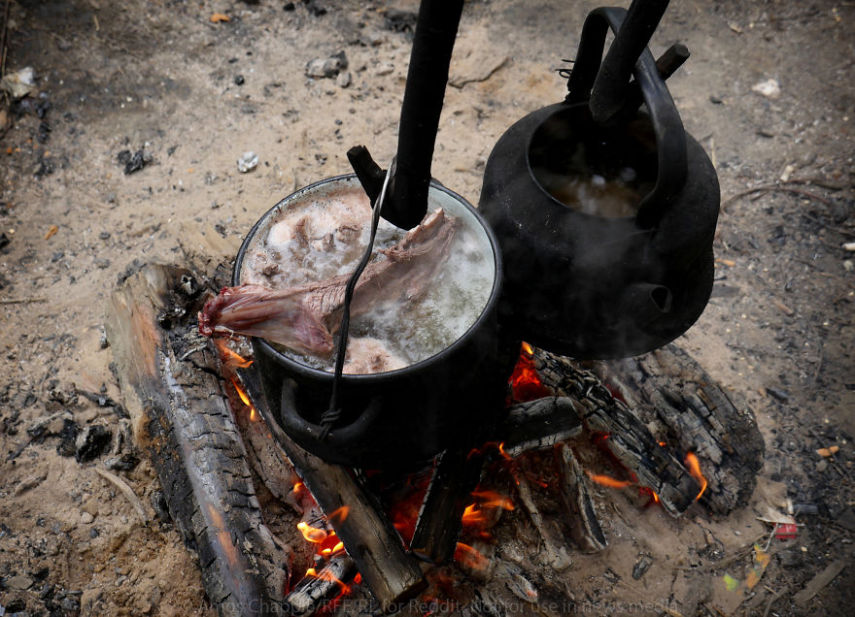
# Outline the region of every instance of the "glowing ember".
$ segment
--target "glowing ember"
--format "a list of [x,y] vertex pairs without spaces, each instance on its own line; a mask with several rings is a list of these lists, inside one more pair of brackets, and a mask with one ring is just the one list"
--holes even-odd
[[619,480],[607,475],[601,474],[595,474],[587,472],[588,477],[597,484],[611,488],[620,489],[633,485],[634,482]]
[[484,555],[474,548],[458,541],[454,555],[455,561],[473,570],[485,570],[489,564],[489,560]]
[[549,389],[544,386],[536,370],[532,357],[533,349],[529,344],[523,342],[521,353],[517,363],[509,380],[511,387],[511,398],[517,402],[525,402],[552,395]]
[[301,522],[296,525],[306,541],[317,544],[323,543],[327,539],[329,535],[326,530],[313,527],[304,522]]
[[686,454],[685,461],[691,476],[698,482],[701,487],[700,491],[694,499],[698,501],[705,491],[708,485],[708,481],[707,480],[701,471],[699,461],[696,455],[691,451]]

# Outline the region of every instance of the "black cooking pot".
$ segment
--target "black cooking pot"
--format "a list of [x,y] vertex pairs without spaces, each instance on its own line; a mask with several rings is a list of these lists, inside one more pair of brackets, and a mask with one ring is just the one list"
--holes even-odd
[[[701,146],[684,131],[680,117],[646,44],[667,2],[633,2],[629,16],[623,9],[601,8],[591,12],[584,27],[566,101],[535,111],[514,124],[500,139],[487,162],[479,209],[498,236],[505,264],[503,319],[523,339],[552,351],[579,358],[598,359],[635,355],[658,348],[685,332],[701,314],[711,293],[713,273],[712,245],[720,199],[716,172]],[[635,213],[608,216],[597,210],[586,212],[581,205],[563,202],[553,185],[563,178],[598,182],[638,194]],[[602,67],[600,61],[608,26],[617,33]],[[639,88],[647,110],[626,109],[627,102],[639,104],[632,88]]]
[[[289,435],[303,447],[328,461],[370,468],[380,468],[424,461],[446,448],[459,443],[474,444],[473,437],[484,426],[502,414],[507,378],[519,349],[519,342],[502,341],[498,331],[497,308],[501,285],[501,258],[495,238],[476,210],[461,197],[435,182],[430,189],[430,206],[441,208],[475,230],[493,267],[494,276],[489,298],[476,321],[460,338],[434,356],[401,369],[377,374],[344,374],[340,386],[341,415],[326,437],[320,423],[322,414],[329,408],[334,375],[329,372],[305,365],[287,356],[262,339],[252,338],[256,367],[259,371],[266,399],[276,420]],[[323,198],[328,191],[360,186],[354,174],[323,180],[298,191],[281,201],[258,221],[245,240],[237,256],[233,277],[234,284],[241,283],[241,269],[248,250],[276,214],[296,202]]]

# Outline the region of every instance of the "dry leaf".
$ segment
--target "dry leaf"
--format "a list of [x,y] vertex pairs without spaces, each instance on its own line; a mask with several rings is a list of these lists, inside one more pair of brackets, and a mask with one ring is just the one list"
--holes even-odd
[[221,13],[215,13],[211,15],[210,20],[212,23],[229,22],[230,18],[229,16]]
[[815,451],[821,456],[828,458],[835,454],[839,451],[839,446],[835,445],[827,448],[821,448]]

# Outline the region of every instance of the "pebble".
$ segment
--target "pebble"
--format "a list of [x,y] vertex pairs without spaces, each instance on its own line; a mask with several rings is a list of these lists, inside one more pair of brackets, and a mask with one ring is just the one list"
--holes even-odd
[[336,85],[342,88],[346,88],[350,86],[352,82],[352,76],[349,71],[345,71],[338,74],[336,81]]
[[258,155],[252,151],[248,151],[243,153],[241,157],[237,161],[237,168],[240,173],[248,173],[257,167],[259,160]]
[[855,270],[855,262],[854,264],[852,260],[844,260],[843,263],[844,270],[848,272]]
[[87,512],[82,512],[80,517],[81,523],[88,525],[94,522],[94,517],[91,513]]
[[390,74],[394,71],[394,66],[390,63],[381,63],[374,72],[378,76],[384,76]]
[[753,91],[767,98],[774,99],[779,98],[781,91],[779,82],[775,79],[771,78],[760,82],[751,87]]
[[337,76],[343,71],[348,68],[348,60],[344,51],[340,51],[327,58],[315,58],[307,63],[305,71],[306,76],[312,78],[332,78]]
[[5,587],[16,590],[27,590],[33,585],[34,581],[32,578],[26,575],[17,575],[5,580]]

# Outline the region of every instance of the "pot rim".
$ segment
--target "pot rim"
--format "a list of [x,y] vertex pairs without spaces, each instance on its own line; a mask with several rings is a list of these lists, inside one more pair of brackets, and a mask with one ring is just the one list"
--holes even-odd
[[[479,315],[466,331],[451,344],[435,354],[423,360],[396,370],[369,374],[342,374],[342,382],[348,384],[362,384],[379,383],[424,370],[443,362],[468,342],[475,332],[480,329],[496,309],[500,299],[503,274],[501,253],[496,236],[481,214],[462,196],[444,186],[434,179],[431,179],[430,189],[442,191],[459,202],[480,225],[490,244],[494,265],[493,284],[487,301]],[[237,253],[232,275],[232,285],[240,285],[240,274],[243,260],[251,242],[269,217],[287,202],[317,187],[336,182],[357,180],[356,174],[350,173],[325,178],[305,186],[291,193],[262,214],[245,237]],[[270,358],[299,374],[318,380],[333,382],[334,372],[315,368],[296,361],[276,349],[264,338],[251,337]]]

